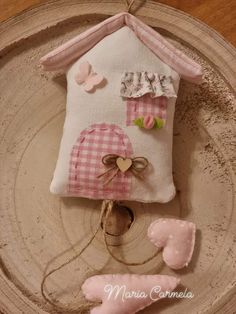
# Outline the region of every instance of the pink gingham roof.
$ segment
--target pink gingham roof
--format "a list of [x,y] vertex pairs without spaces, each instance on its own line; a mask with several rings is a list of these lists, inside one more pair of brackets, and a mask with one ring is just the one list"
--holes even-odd
[[66,67],[92,48],[106,36],[115,32],[124,26],[128,26],[136,35],[139,40],[143,42],[153,53],[177,72],[185,79],[196,83],[200,83],[202,78],[202,69],[200,65],[184,54],[184,53],[177,49],[156,31],[135,17],[125,12],[111,17],[107,19],[86,31],[72,39],[43,57],[42,57],[40,61],[45,70],[52,71],[62,69]]

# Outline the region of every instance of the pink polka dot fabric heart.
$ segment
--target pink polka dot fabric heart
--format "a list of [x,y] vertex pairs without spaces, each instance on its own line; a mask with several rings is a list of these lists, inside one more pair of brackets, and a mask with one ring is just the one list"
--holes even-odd
[[175,269],[180,269],[188,265],[192,257],[195,241],[195,237],[196,227],[194,223],[181,220],[171,219],[158,219],[152,223],[148,229],[148,236],[150,240],[153,244],[159,248],[163,248],[163,260],[170,268]]
[[82,287],[82,290],[87,300],[92,301],[102,300],[102,304],[92,309],[90,313],[93,314],[134,314],[150,305],[175,289],[181,280],[172,276],[158,275],[147,275],[125,274],[117,274],[113,275],[109,274],[110,275],[99,275],[91,277],[85,281]]

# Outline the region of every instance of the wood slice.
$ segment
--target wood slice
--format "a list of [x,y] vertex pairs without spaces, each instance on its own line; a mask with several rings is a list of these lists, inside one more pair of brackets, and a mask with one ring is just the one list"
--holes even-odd
[[[147,1],[141,7],[141,1],[137,1],[134,8],[135,15],[165,35],[175,45],[204,66],[204,83],[197,87],[185,82],[181,83],[175,119],[174,142],[174,176],[178,192],[176,198],[168,204],[142,204],[128,201],[122,205],[128,208],[116,213],[109,228],[109,242],[113,247],[114,253],[129,261],[141,261],[152,255],[155,249],[146,237],[147,228],[152,221],[159,217],[179,217],[195,222],[198,228],[194,256],[189,268],[176,272],[163,265],[161,255],[143,266],[127,267],[116,262],[108,255],[103,242],[101,230],[86,252],[79,258],[49,279],[47,286],[49,292],[63,302],[82,303],[78,288],[86,276],[96,273],[120,273],[128,272],[152,274],[171,274],[181,277],[181,292],[187,287],[194,295],[193,299],[163,300],[146,309],[141,313],[233,313],[235,306],[236,256],[235,172],[235,132],[236,50],[221,37],[202,23],[181,12],[166,6]],[[55,166],[65,116],[66,84],[64,75],[44,73],[38,64],[40,57],[70,38],[108,17],[126,9],[122,1],[100,0],[87,1],[59,0],[40,6],[17,17],[0,24],[1,110],[0,123],[0,171],[1,175],[0,204],[1,211],[0,248],[1,257],[0,296],[0,310],[4,313],[51,313],[53,309],[44,302],[40,292],[40,285],[45,267],[48,261],[74,245],[73,249],[60,256],[54,266],[73,256],[88,240],[96,228],[100,211],[101,202],[77,198],[60,198],[49,193],[49,186]]]

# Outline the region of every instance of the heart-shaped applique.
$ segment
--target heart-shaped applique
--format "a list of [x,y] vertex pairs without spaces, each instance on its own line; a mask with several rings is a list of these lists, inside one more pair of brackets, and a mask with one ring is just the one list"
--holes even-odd
[[128,158],[125,158],[119,157],[116,159],[116,163],[120,171],[124,173],[125,172],[132,166],[132,159]]
[[163,248],[163,260],[170,268],[175,269],[180,269],[188,265],[192,257],[195,241],[195,237],[196,227],[194,223],[181,220],[171,219],[167,219],[163,218],[155,221],[149,226],[148,231],[148,236],[150,240],[153,244],[159,248]]
[[162,298],[167,294],[174,290],[180,281],[178,278],[172,276],[160,275],[147,275],[125,274],[110,274],[106,275],[97,275],[87,279],[82,286],[82,291],[88,301],[95,301],[102,300],[102,305],[95,307],[91,310],[90,314],[134,314]]

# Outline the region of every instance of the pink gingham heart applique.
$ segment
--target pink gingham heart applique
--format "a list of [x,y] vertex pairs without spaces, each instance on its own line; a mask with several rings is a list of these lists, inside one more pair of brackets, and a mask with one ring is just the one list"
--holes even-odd
[[155,221],[149,226],[148,231],[148,236],[150,240],[155,246],[159,248],[163,248],[163,260],[170,268],[175,269],[180,269],[188,265],[192,257],[195,241],[195,237],[196,227],[194,223],[185,221],[184,220],[168,219],[163,218]]

